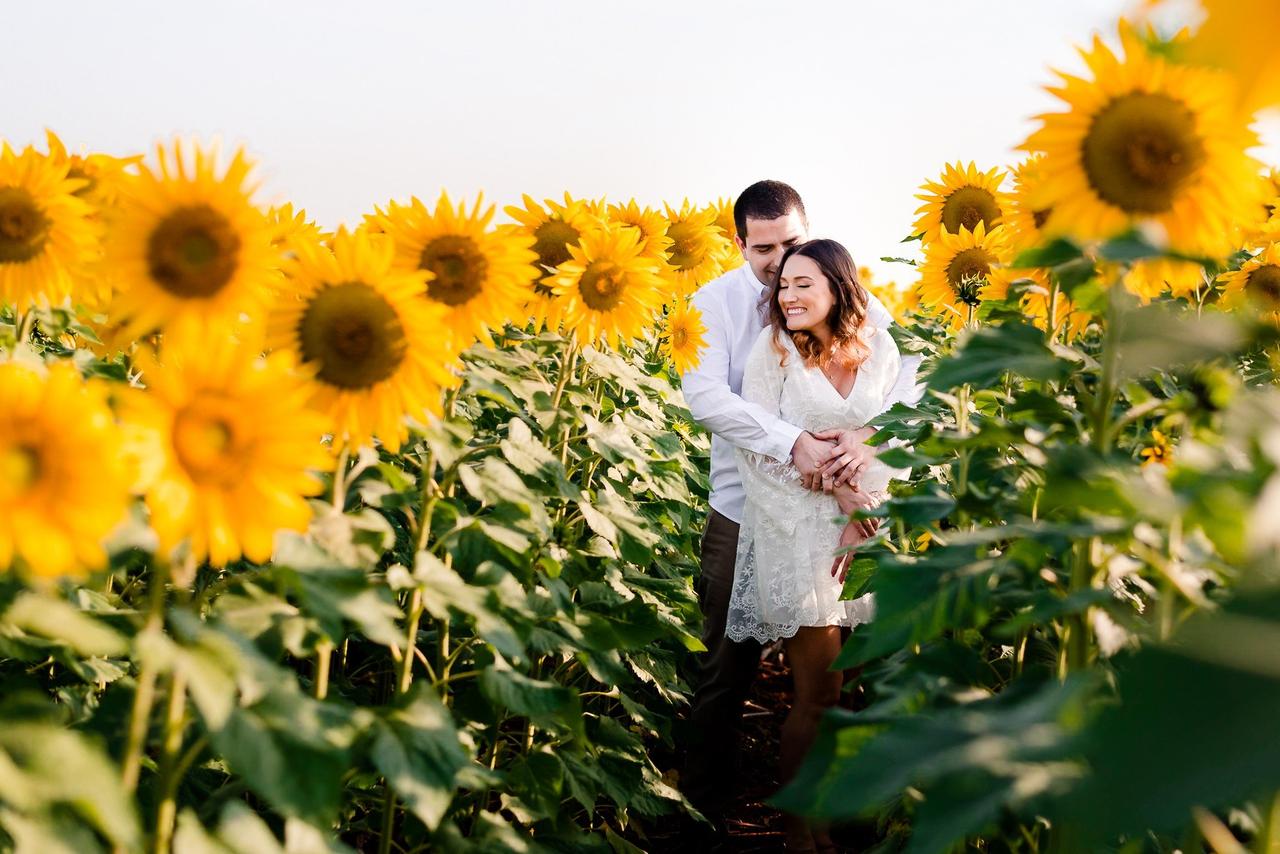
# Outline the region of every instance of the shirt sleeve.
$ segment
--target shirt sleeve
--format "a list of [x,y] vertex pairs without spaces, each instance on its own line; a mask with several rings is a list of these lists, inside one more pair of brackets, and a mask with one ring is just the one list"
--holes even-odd
[[[800,497],[807,492],[801,484],[799,472],[790,461],[776,461],[761,454],[738,448],[735,455],[745,494],[754,511],[757,521],[768,520],[773,530],[793,534],[801,515],[798,511]],[[745,367],[742,396],[747,401],[775,414],[779,413],[785,370],[766,330],[755,342]]]
[[729,383],[731,340],[727,315],[723,303],[700,293],[694,296],[694,304],[700,311],[707,330],[706,345],[700,351],[698,366],[682,375],[683,392],[688,407],[695,421],[708,430],[738,448],[768,456],[781,462],[789,462],[792,449],[802,430],[780,418],[775,407],[772,412],[759,404],[750,402],[731,390]]

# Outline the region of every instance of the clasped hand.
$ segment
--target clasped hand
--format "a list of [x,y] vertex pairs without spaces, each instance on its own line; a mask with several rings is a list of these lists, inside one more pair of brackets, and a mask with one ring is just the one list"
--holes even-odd
[[866,441],[874,432],[870,427],[856,430],[829,430],[812,433],[802,433],[793,447],[792,459],[800,474],[802,484],[806,489],[831,493],[838,487],[855,482],[876,455],[875,449],[867,445]]

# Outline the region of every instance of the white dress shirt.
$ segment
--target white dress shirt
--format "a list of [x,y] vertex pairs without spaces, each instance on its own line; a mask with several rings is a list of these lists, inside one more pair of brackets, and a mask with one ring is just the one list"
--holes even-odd
[[[746,499],[735,457],[733,446],[774,458],[780,462],[789,462],[794,445],[802,430],[741,397],[744,368],[755,341],[766,323],[758,304],[767,287],[756,278],[749,265],[745,264],[704,285],[691,297],[708,331],[697,367],[682,375],[683,392],[693,419],[712,433],[709,503],[713,509],[737,523],[741,523]],[[921,397],[915,379],[920,357],[903,356],[902,369],[885,408],[899,401],[914,403]],[[868,293],[868,322],[880,328],[888,328],[894,320],[877,298]]]

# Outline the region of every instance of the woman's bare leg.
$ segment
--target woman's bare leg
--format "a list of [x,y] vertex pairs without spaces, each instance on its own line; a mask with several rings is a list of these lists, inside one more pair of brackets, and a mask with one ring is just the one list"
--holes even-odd
[[[838,702],[843,680],[843,673],[828,671],[841,649],[840,627],[801,627],[795,636],[786,640],[786,652],[794,683],[794,701],[782,728],[780,754],[780,776],[784,785],[793,778],[814,740],[822,714]],[[788,845],[799,850],[812,845],[812,838],[806,824],[798,818],[787,817]]]

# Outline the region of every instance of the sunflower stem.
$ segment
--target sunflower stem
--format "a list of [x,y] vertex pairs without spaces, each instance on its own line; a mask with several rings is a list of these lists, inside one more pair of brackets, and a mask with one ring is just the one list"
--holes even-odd
[[317,700],[325,700],[328,694],[332,657],[335,645],[331,640],[325,638],[316,643],[316,654],[314,688],[314,695]]
[[15,308],[15,341],[17,345],[24,344],[30,337],[35,327],[36,313],[34,306],[24,313],[18,312]]
[[[122,781],[125,791],[132,794],[136,790],[140,774],[142,756],[154,701],[158,670],[155,655],[145,651],[141,656],[141,664],[131,712],[122,767]],[[134,643],[137,652],[137,641],[145,639],[149,642],[163,632],[164,611],[170,567],[167,558],[157,556],[154,562],[149,585],[149,606],[145,624]]]
[[1060,285],[1055,276],[1052,283],[1050,296],[1048,304],[1048,314],[1046,320],[1046,327],[1048,343],[1052,344],[1056,342],[1058,335],[1057,311],[1061,294]]
[[339,452],[334,475],[332,499],[332,503],[336,512],[341,513],[345,511],[346,481],[346,470],[350,455],[350,444],[344,441]]
[[570,339],[569,345],[562,357],[558,381],[552,398],[551,407],[553,411],[558,410],[566,385],[576,365],[579,349],[576,337]]
[[171,850],[176,814],[176,794],[181,779],[179,754],[182,744],[186,720],[186,678],[180,670],[175,670],[170,680],[169,695],[160,763],[161,780],[160,784],[161,800],[158,808],[152,850],[158,854],[165,854]]

